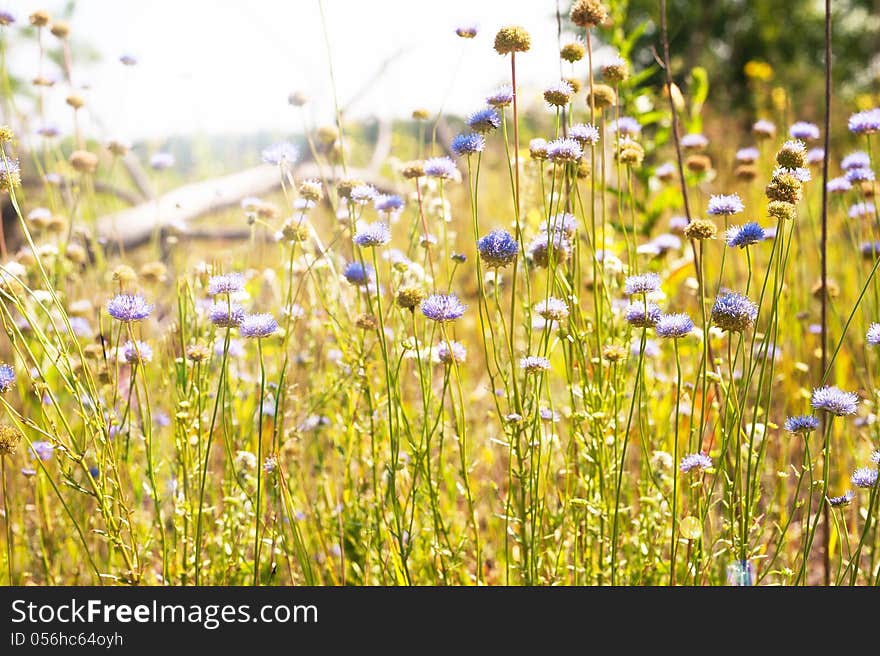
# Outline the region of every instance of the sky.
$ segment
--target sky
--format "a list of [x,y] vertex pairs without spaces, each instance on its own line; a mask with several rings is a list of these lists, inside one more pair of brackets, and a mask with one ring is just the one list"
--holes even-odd
[[[302,89],[313,99],[307,110],[313,123],[333,122],[333,92],[318,0],[79,0],[71,23],[73,36],[100,52],[101,61],[88,67],[74,65],[74,85],[89,85],[84,97],[96,121],[85,123],[95,137],[134,140],[193,134],[245,134],[263,130],[296,133],[302,129],[302,116],[286,103],[289,92]],[[524,99],[538,101],[541,88],[559,80],[560,74],[554,0],[323,0],[339,102],[346,104],[393,54],[401,53],[349,110],[347,117],[381,116],[406,117],[417,107],[460,114],[480,108],[486,95],[509,79],[509,58],[499,56],[492,48],[495,32],[503,25],[520,24],[532,34],[532,50],[517,57],[517,76]],[[37,72],[37,50],[17,34],[10,58],[10,68],[30,80]],[[12,11],[22,25],[35,8],[57,13],[67,3],[61,0],[0,0],[0,7]],[[47,108],[50,119],[66,131],[71,120],[63,101],[67,91],[63,83],[53,88]],[[477,23],[480,32],[474,40],[456,37],[455,26]],[[127,68],[118,61],[123,53],[135,56],[139,64]],[[580,76],[586,76],[585,62],[573,70]],[[570,2],[560,0],[564,11]]]

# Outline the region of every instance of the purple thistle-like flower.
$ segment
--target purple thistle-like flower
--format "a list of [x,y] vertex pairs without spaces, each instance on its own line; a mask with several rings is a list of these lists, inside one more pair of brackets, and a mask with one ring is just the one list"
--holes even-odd
[[441,323],[450,322],[458,319],[463,316],[466,306],[462,304],[456,295],[452,294],[432,294],[425,299],[421,305],[421,309],[424,316],[429,319]]
[[765,231],[760,225],[754,222],[749,222],[742,226],[734,226],[728,229],[726,235],[726,239],[728,247],[734,247],[745,248],[756,243],[763,241],[765,237]]
[[6,393],[14,384],[16,379],[15,372],[12,366],[4,363],[0,365],[0,393]]
[[372,202],[378,194],[378,191],[373,186],[366,184],[362,184],[356,186],[351,189],[350,196],[351,201],[356,204],[363,205]]
[[451,364],[453,361],[457,363],[463,363],[466,358],[466,349],[459,341],[454,341],[446,342],[444,341],[439,344],[437,351],[437,356],[441,363],[447,364]]
[[239,327],[246,314],[243,307],[235,303],[218,302],[212,304],[208,311],[208,317],[213,325],[224,328]]
[[512,263],[516,258],[519,252],[519,245],[515,238],[507,230],[495,229],[477,241],[477,248],[481,259],[490,268],[504,267]]
[[775,135],[776,131],[776,126],[771,121],[764,119],[760,119],[754,123],[751,130],[756,134],[769,137]]
[[875,204],[869,201],[863,201],[852,205],[848,211],[848,217],[852,219],[860,218],[864,218],[875,214]]
[[480,133],[489,133],[500,127],[501,121],[497,111],[491,107],[486,107],[469,114],[466,118],[466,124],[474,131]]
[[880,131],[880,108],[874,108],[862,111],[852,114],[848,121],[848,127],[850,132],[857,135],[870,134]]
[[379,194],[373,200],[375,209],[379,212],[390,213],[400,210],[404,207],[404,201],[400,196],[392,194]]
[[871,452],[870,461],[875,464],[880,464],[880,450],[875,450]]
[[513,90],[508,84],[500,87],[494,92],[486,98],[486,103],[491,106],[497,108],[506,106],[511,104],[513,100]]
[[428,158],[424,164],[424,169],[426,176],[441,179],[447,180],[455,178],[458,172],[455,163],[447,156]]
[[279,165],[283,163],[292,164],[297,161],[299,154],[298,148],[289,142],[282,142],[271,145],[262,151],[261,156],[263,162],[268,164]]
[[825,386],[813,390],[811,401],[812,407],[816,410],[823,410],[837,416],[853,415],[856,414],[860,400],[859,396],[855,393],[843,391],[836,387],[830,386]]
[[880,345],[880,323],[872,323],[869,327],[866,335],[866,339],[867,343],[871,345],[876,346]]
[[149,163],[151,168],[155,170],[163,170],[171,168],[175,163],[175,158],[172,153],[164,152],[157,152],[151,156]]
[[611,123],[610,128],[611,132],[618,132],[622,135],[634,136],[640,134],[642,127],[638,120],[632,117],[624,116]]
[[475,37],[478,33],[479,26],[475,23],[466,23],[462,24],[455,28],[456,35],[462,38],[471,39]]
[[828,193],[842,193],[852,190],[852,183],[844,177],[837,177],[828,181],[827,186]]
[[0,26],[7,26],[15,23],[16,19],[15,15],[9,11],[4,9],[0,11]]
[[870,168],[871,163],[869,155],[863,151],[855,151],[845,156],[841,161],[841,167],[844,171],[855,168]]
[[139,295],[119,294],[108,302],[107,309],[108,313],[114,318],[123,322],[135,322],[145,320],[151,313],[154,307],[147,303],[145,299]]
[[795,434],[806,434],[815,431],[819,426],[819,419],[813,415],[802,415],[798,416],[792,416],[787,418],[784,424],[784,429],[788,432]]
[[533,238],[528,247],[528,255],[534,264],[540,267],[549,267],[552,253],[554,263],[565,262],[569,256],[571,249],[571,245],[568,239],[562,233],[557,231],[549,234],[545,232],[540,233]]
[[129,339],[123,347],[123,356],[126,362],[130,364],[145,364],[151,362],[153,357],[153,352],[151,347],[147,344],[141,341],[134,342]]
[[244,290],[244,276],[240,273],[234,272],[232,273],[211,276],[208,283],[208,295],[213,296],[236,293]]
[[479,133],[462,133],[453,138],[451,145],[452,152],[458,156],[469,155],[483,151],[486,145],[485,140]]
[[264,338],[269,336],[278,330],[278,326],[277,322],[271,314],[262,313],[258,314],[246,315],[239,326],[239,330],[242,337],[249,338]]
[[387,244],[391,238],[390,230],[387,224],[383,222],[374,222],[360,228],[353,238],[354,243],[361,247],[367,248],[381,246]]
[[661,285],[661,281],[658,275],[654,273],[648,273],[629,276],[625,279],[624,295],[631,296],[638,294],[647,294],[659,290]]
[[674,176],[676,172],[676,166],[671,162],[666,162],[658,166],[657,166],[654,172],[654,176],[661,180],[670,178]]
[[816,165],[821,164],[824,160],[825,152],[823,148],[815,147],[817,148],[812,148],[807,152],[806,159],[808,164],[812,165]]
[[539,356],[527,356],[520,359],[520,368],[530,373],[538,373],[550,370],[550,363],[547,358]]
[[710,142],[703,134],[697,133],[690,133],[682,136],[680,143],[681,147],[687,149],[699,149],[706,148]]
[[681,239],[675,235],[666,233],[657,236],[650,242],[656,247],[660,254],[666,253],[667,251],[680,249],[682,245]]
[[4,159],[0,157],[0,190],[11,187],[19,186],[21,177],[20,166],[17,160],[7,157]]
[[724,331],[733,332],[741,332],[752,325],[757,317],[758,308],[749,298],[737,293],[728,293],[717,298],[711,310],[711,316],[713,323]]
[[543,94],[546,101],[552,106],[563,106],[568,103],[573,93],[573,89],[572,84],[565,80],[561,80],[545,88]]
[[818,126],[812,123],[802,121],[798,121],[791,125],[789,129],[789,134],[792,138],[806,141],[817,140],[820,136],[820,132]]
[[853,486],[861,488],[869,488],[873,487],[877,484],[878,476],[878,471],[876,468],[866,467],[855,469],[851,477],[851,482]]
[[677,339],[685,337],[692,333],[694,326],[692,319],[686,314],[679,313],[677,314],[664,314],[658,320],[655,326],[655,330],[658,336],[665,339]]
[[800,167],[794,168],[778,167],[774,169],[772,177],[776,178],[781,175],[787,174],[792,176],[803,184],[812,180],[812,174],[808,168]]
[[123,65],[128,66],[134,66],[138,63],[138,59],[133,55],[129,53],[124,53],[119,56],[119,60]]
[[534,309],[535,313],[542,317],[545,321],[550,322],[554,321],[558,322],[563,320],[569,316],[569,309],[567,304],[561,299],[552,296],[535,304]]
[[853,168],[846,170],[845,177],[850,183],[861,182],[869,182],[875,180],[875,175],[872,169],[868,168]]
[[53,125],[44,125],[36,130],[37,134],[45,138],[54,138],[59,136],[61,132],[57,126]]
[[547,144],[547,159],[555,163],[570,163],[575,162],[581,158],[583,154],[581,146],[574,138],[560,138],[552,141]]
[[744,205],[739,195],[734,193],[729,195],[712,195],[709,200],[707,213],[711,215],[725,215],[730,216],[744,211]]
[[350,284],[357,286],[366,286],[374,279],[375,273],[373,267],[368,264],[362,264],[359,262],[349,262],[346,266],[342,274]]
[[754,147],[745,147],[737,151],[735,158],[737,162],[744,163],[754,163],[759,157],[759,150]]
[[55,448],[49,441],[36,441],[32,442],[30,450],[32,458],[38,459],[42,461],[47,461],[51,459]]
[[850,504],[854,498],[854,494],[850,489],[842,495],[828,498],[828,502],[830,506],[835,507],[839,507],[846,506]]
[[689,473],[694,470],[699,471],[704,471],[711,468],[713,464],[711,458],[703,452],[686,455],[682,459],[679,468],[682,473]]
[[656,304],[640,302],[631,302],[624,310],[624,317],[627,322],[634,327],[645,328],[654,327],[662,315],[662,312]]
[[[550,231],[556,233],[564,235],[567,239],[571,239],[576,233],[578,222],[577,218],[573,214],[562,212],[564,213],[558,213],[550,217],[549,222]],[[541,232],[547,232],[548,227],[547,222],[542,220],[539,228]]]
[[600,138],[599,130],[594,126],[590,124],[577,124],[570,127],[568,131],[568,136],[576,141],[583,147],[597,144]]

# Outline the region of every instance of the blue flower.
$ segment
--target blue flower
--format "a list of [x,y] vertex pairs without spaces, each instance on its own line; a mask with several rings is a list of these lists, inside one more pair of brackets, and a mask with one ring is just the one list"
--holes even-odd
[[4,9],[5,10],[0,10],[0,26],[7,26],[15,23],[16,19],[15,15],[9,11]]
[[875,346],[880,345],[880,323],[872,323],[869,328],[866,335],[866,339],[867,343]]
[[436,157],[427,159],[424,164],[424,169],[426,176],[431,177],[448,180],[453,179],[457,176],[458,172],[454,162],[448,157],[444,156],[442,157]]
[[530,243],[528,249],[528,256],[536,266],[545,268],[549,266],[551,257],[551,253],[555,263],[566,262],[569,256],[571,249],[570,243],[563,233],[557,232],[553,232],[551,236],[545,232],[535,236],[535,237]]
[[865,151],[855,151],[844,157],[841,162],[841,168],[844,170],[848,170],[854,168],[869,168],[871,164],[870,157]]
[[659,290],[661,285],[661,281],[659,277],[656,273],[648,273],[629,276],[625,279],[625,284],[624,295],[631,296],[638,294],[647,294]]
[[736,161],[743,163],[754,163],[759,157],[759,152],[757,148],[753,147],[747,147],[738,150],[735,157]]
[[279,165],[283,163],[292,164],[299,158],[299,151],[296,146],[289,142],[281,142],[272,145],[262,151],[261,155],[263,162],[268,164]]
[[643,302],[632,302],[624,310],[624,317],[627,322],[634,327],[645,328],[654,327],[662,314],[660,309],[655,303],[648,303],[647,305]]
[[597,144],[600,138],[599,130],[594,126],[590,124],[577,124],[570,127],[568,131],[568,136],[576,141],[583,147]]
[[758,308],[749,298],[737,293],[728,293],[717,298],[711,310],[711,318],[714,324],[726,332],[741,332],[752,325],[757,317]]
[[853,486],[861,488],[869,488],[873,487],[877,484],[878,476],[878,470],[874,468],[866,467],[855,469],[851,478],[851,482]]
[[462,304],[456,295],[452,294],[433,294],[428,297],[422,302],[421,307],[423,315],[427,318],[440,323],[450,322],[459,319],[464,313],[466,306]]
[[848,121],[848,127],[851,133],[859,135],[866,134],[871,134],[880,131],[880,108],[873,108],[871,109],[862,111],[852,114]]
[[6,393],[14,384],[16,379],[15,372],[12,366],[4,363],[0,365],[0,393]]
[[474,23],[466,23],[456,27],[455,32],[459,37],[467,39],[472,39],[477,35],[478,31],[478,25]]
[[492,107],[488,107],[476,111],[470,114],[466,118],[466,124],[473,130],[480,133],[488,133],[500,127],[501,123],[500,117],[496,111]]
[[452,152],[458,156],[469,155],[476,153],[481,152],[485,149],[485,140],[479,133],[462,133],[453,138],[451,145]]
[[655,327],[656,332],[659,337],[667,339],[679,339],[691,334],[694,328],[694,324],[690,317],[686,314],[678,313],[680,314],[666,314],[661,316],[657,321]]
[[707,147],[709,142],[707,138],[703,134],[697,133],[690,133],[684,135],[681,139],[680,144],[682,148],[689,149],[702,149]]
[[374,199],[378,194],[377,190],[372,186],[367,184],[361,184],[352,188],[350,194],[350,198],[353,203],[364,205],[374,200]]
[[742,201],[738,194],[731,194],[729,195],[712,195],[709,200],[707,213],[711,215],[731,215],[739,213],[745,209]]
[[813,415],[789,416],[784,423],[784,429],[788,432],[796,434],[806,434],[816,430],[819,426],[819,419]]
[[764,119],[760,119],[754,123],[751,130],[756,134],[763,137],[768,137],[774,135],[776,132],[776,127],[771,121]]
[[820,133],[818,126],[812,123],[802,121],[798,121],[791,125],[789,129],[789,134],[792,138],[807,141],[819,139]]
[[569,316],[569,309],[567,304],[561,299],[551,296],[539,302],[533,308],[536,314],[542,317],[545,321],[550,322],[554,321],[558,322],[563,320]]
[[355,235],[353,239],[354,243],[361,247],[375,247],[387,244],[391,238],[389,226],[382,222],[375,222],[361,227]]
[[[550,231],[564,235],[566,238],[571,239],[574,235],[577,229],[578,221],[576,217],[572,214],[563,212],[564,213],[558,213],[550,217],[549,222]],[[542,220],[540,224],[540,230],[547,233],[548,223]]]
[[726,236],[727,246],[734,247],[744,248],[764,240],[765,236],[765,231],[760,225],[754,222],[749,222],[742,226],[735,226],[728,229]]
[[869,182],[875,180],[875,175],[872,169],[868,168],[851,168],[845,171],[845,179],[851,183],[858,182]]
[[860,251],[863,257],[872,258],[880,256],[880,242],[863,242],[860,246]]
[[512,103],[513,99],[513,90],[509,85],[505,85],[500,87],[494,92],[486,98],[487,104],[493,107],[503,107]]
[[135,322],[145,320],[151,313],[154,307],[147,303],[145,299],[139,295],[119,294],[108,302],[107,309],[108,313],[114,318],[123,322]]
[[32,458],[39,459],[43,461],[47,461],[51,459],[55,448],[49,441],[36,441],[31,444],[30,452],[31,451]]
[[390,213],[397,211],[403,208],[404,204],[404,200],[400,196],[396,195],[379,194],[373,200],[375,209],[379,212]]
[[854,493],[850,490],[849,490],[842,495],[834,497],[829,497],[828,500],[829,505],[833,507],[839,507],[846,506],[850,504],[854,497]]
[[703,471],[712,467],[712,461],[710,457],[704,453],[701,452],[687,455],[682,458],[679,468],[682,473],[688,473],[695,470],[698,471]]
[[611,123],[610,128],[611,132],[618,132],[622,135],[627,135],[632,136],[640,134],[642,128],[640,123],[633,117],[624,116]]
[[848,213],[849,218],[854,219],[868,217],[876,213],[875,205],[871,202],[865,202],[863,201],[850,206]]
[[151,347],[146,343],[139,341],[134,342],[129,339],[123,347],[123,355],[126,362],[130,364],[143,364],[151,362],[153,357],[153,352]]
[[209,320],[216,326],[225,328],[238,327],[244,318],[245,314],[244,308],[235,303],[218,302],[211,305],[208,311]]
[[516,258],[519,252],[519,245],[514,237],[507,230],[496,229],[479,239],[477,243],[478,252],[483,262],[490,268],[503,267],[512,263]]
[[211,276],[208,283],[208,295],[213,296],[236,293],[244,290],[244,277],[241,273],[233,272],[233,273]]
[[825,152],[823,148],[816,147],[809,150],[806,155],[807,163],[811,165],[816,165],[821,164],[824,160]]
[[461,363],[465,361],[466,357],[466,349],[461,343],[454,341],[447,342],[443,341],[439,345],[437,349],[437,355],[440,362],[447,364],[451,364],[452,362]]
[[840,193],[848,191],[852,189],[852,183],[844,177],[837,177],[828,181],[827,186],[828,193]]
[[252,314],[244,317],[239,327],[240,333],[244,338],[263,338],[271,335],[278,330],[278,324],[272,315],[268,314]]
[[527,356],[520,359],[520,368],[530,373],[538,373],[550,370],[550,363],[547,358],[538,356]]
[[856,414],[860,399],[857,394],[843,391],[836,387],[830,386],[825,386],[813,390],[811,401],[812,407],[816,410],[823,410],[837,416],[853,415]]
[[370,283],[374,278],[375,273],[373,267],[368,264],[362,264],[359,262],[349,262],[346,266],[342,274],[350,284],[358,286],[364,286]]
[[547,144],[547,159],[555,163],[570,163],[575,162],[581,158],[583,154],[581,146],[574,138],[561,138],[552,141]]

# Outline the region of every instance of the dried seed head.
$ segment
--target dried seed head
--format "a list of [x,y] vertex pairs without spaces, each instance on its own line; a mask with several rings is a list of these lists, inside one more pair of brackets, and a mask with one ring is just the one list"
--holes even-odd
[[337,182],[337,195],[341,198],[350,199],[352,190],[356,187],[366,185],[362,180],[347,178]]
[[610,82],[617,83],[625,81],[629,76],[629,68],[626,61],[621,58],[617,58],[612,62],[602,67],[601,70],[603,79]]
[[529,34],[524,28],[517,26],[508,26],[500,29],[496,35],[494,45],[495,50],[501,55],[505,55],[514,52],[527,52],[530,48],[531,42],[531,38]]
[[51,17],[47,11],[43,10],[38,10],[29,15],[29,20],[30,24],[36,27],[43,27],[49,24]]
[[562,79],[571,86],[573,94],[577,93],[581,90],[582,86],[581,82],[577,79],[572,77],[567,77]]
[[626,358],[626,349],[617,344],[608,344],[603,347],[602,353],[603,359],[611,363],[616,363]]
[[712,168],[712,162],[710,157],[700,154],[689,155],[685,162],[685,165],[688,170],[694,173],[704,173]]
[[69,36],[70,32],[70,27],[68,23],[61,21],[56,21],[51,25],[50,31],[53,35],[60,39],[65,39]]
[[137,281],[137,275],[132,267],[122,264],[124,265],[119,265],[113,270],[112,279],[116,282],[120,283],[123,287]]
[[734,174],[737,179],[745,181],[751,181],[757,177],[757,167],[751,164],[743,164],[736,167],[734,171]]
[[338,128],[332,125],[326,125],[318,128],[316,132],[316,140],[321,144],[327,146],[331,145],[336,142],[340,135]]
[[585,56],[585,49],[582,43],[576,42],[570,42],[561,47],[560,54],[561,59],[571,63],[579,61]]
[[210,349],[202,343],[195,343],[187,346],[186,351],[186,358],[193,362],[202,362],[206,360],[210,357]]
[[783,173],[773,177],[771,181],[765,189],[765,194],[770,200],[783,201],[795,204],[801,200],[802,188],[802,183],[794,176],[788,173]]
[[[840,286],[833,280],[828,278],[827,283],[828,297],[831,299],[838,297],[840,292]],[[823,288],[822,281],[820,280],[815,283],[811,289],[812,294],[816,299],[821,299],[823,295]]]
[[767,210],[769,216],[781,220],[794,220],[797,216],[797,212],[796,205],[783,201],[774,200],[769,202]]
[[370,314],[362,313],[356,317],[355,324],[357,327],[363,330],[376,330],[378,327],[378,321],[376,317]]
[[621,139],[618,150],[617,157],[620,162],[626,165],[636,167],[641,166],[643,160],[645,156],[644,148],[637,142],[629,138]]
[[281,232],[284,240],[290,242],[302,242],[307,240],[309,236],[309,229],[307,224],[301,220],[288,219],[283,226]]
[[15,454],[18,446],[22,438],[22,433],[15,428],[7,425],[2,425],[0,428],[0,457]]
[[96,171],[98,164],[98,157],[94,153],[84,150],[77,150],[72,152],[69,158],[70,165],[78,172],[86,174],[90,174]]
[[577,0],[572,6],[570,13],[570,18],[574,24],[584,28],[589,28],[603,24],[608,19],[608,11],[599,0]]
[[689,239],[701,240],[714,239],[717,233],[717,227],[711,220],[702,218],[697,218],[692,220],[684,229],[684,235]]
[[85,105],[85,101],[80,95],[76,94],[71,94],[67,96],[65,103],[67,104],[75,109],[79,109]]
[[411,161],[404,165],[401,172],[404,178],[409,179],[417,179],[425,176],[424,162],[420,161]]
[[7,125],[0,125],[0,144],[12,142],[14,138],[14,134],[11,128]]
[[588,178],[591,172],[590,163],[586,157],[582,157],[577,163],[577,167],[576,172],[577,178],[582,179]]
[[34,86],[41,87],[50,87],[54,85],[54,81],[44,76],[38,76],[32,79],[32,83]]
[[415,284],[408,284],[399,287],[396,297],[396,302],[398,306],[404,309],[408,309],[413,310],[420,305],[423,300],[427,297],[427,293],[421,285]]
[[107,148],[112,154],[116,156],[121,157],[125,156],[128,152],[130,148],[129,144],[125,142],[117,140],[112,140],[107,143]]
[[65,252],[65,257],[75,264],[82,265],[86,263],[88,259],[88,255],[84,247],[77,243],[68,243]]
[[298,187],[298,192],[302,198],[308,201],[319,203],[323,198],[323,188],[321,182],[315,179],[309,179],[301,182]]
[[807,150],[803,142],[794,140],[786,142],[777,153],[776,158],[778,164],[782,167],[790,169],[802,168],[807,166]]
[[422,108],[418,108],[412,111],[412,116],[413,120],[422,121],[427,121],[430,117],[430,113],[428,109]]
[[617,95],[613,87],[603,84],[594,84],[591,94],[588,90],[587,97],[587,105],[589,108],[591,96],[593,99],[593,103],[596,108],[602,109],[614,106],[617,102]]
[[165,282],[167,279],[167,268],[165,264],[159,261],[144,263],[140,270],[140,278],[149,284],[155,284]]

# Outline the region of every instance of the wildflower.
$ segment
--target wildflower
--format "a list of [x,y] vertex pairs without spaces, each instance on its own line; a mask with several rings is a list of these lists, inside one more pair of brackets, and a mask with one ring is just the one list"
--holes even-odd
[[562,138],[551,141],[547,145],[547,159],[555,163],[570,163],[575,162],[582,157],[582,149],[579,143],[573,138]]
[[741,332],[752,325],[757,317],[758,308],[750,299],[737,293],[728,293],[717,298],[711,310],[711,318],[714,324],[726,332]]
[[681,239],[672,234],[659,234],[651,242],[661,255],[672,250],[679,250],[681,247]]
[[770,201],[768,204],[767,211],[768,215],[779,220],[794,220],[797,215],[796,205],[783,201]]
[[138,62],[137,58],[131,54],[125,53],[119,56],[119,62],[126,66],[135,66]]
[[277,331],[278,325],[275,319],[269,314],[254,314],[250,315],[246,315],[242,320],[239,326],[240,334],[246,338],[262,338],[267,337]]
[[543,160],[547,159],[549,154],[548,149],[548,144],[546,140],[541,138],[535,138],[530,141],[529,148],[531,158],[537,160]]
[[0,11],[0,26],[8,26],[14,23],[16,19],[14,15],[6,9]]
[[16,428],[2,424],[0,427],[0,457],[8,455],[14,455],[17,449],[18,445],[22,438],[22,434]]
[[424,316],[429,319],[441,323],[450,322],[458,319],[463,316],[466,306],[462,304],[456,295],[452,294],[433,294],[425,299],[421,304],[421,309]]
[[497,229],[492,231],[480,239],[477,243],[477,248],[481,259],[489,268],[497,268],[504,267],[512,263],[516,258],[519,252],[519,245],[514,237],[506,230]]
[[424,162],[418,161],[410,161],[402,166],[401,173],[405,179],[416,179],[425,176]]
[[625,138],[620,140],[618,149],[616,156],[620,162],[629,166],[637,167],[641,165],[645,155],[644,148],[637,142],[626,136]]
[[466,360],[466,348],[459,342],[455,341],[445,342],[439,344],[437,351],[438,358],[443,364],[462,363]]
[[278,461],[276,455],[270,455],[265,458],[263,465],[263,470],[265,474],[270,475],[274,473],[277,469],[278,465]]
[[844,157],[841,162],[841,167],[844,171],[855,168],[870,168],[871,163],[869,155],[863,151],[855,151]]
[[876,346],[880,344],[880,323],[871,323],[866,335],[866,340],[868,344]]
[[857,394],[843,391],[836,387],[827,386],[812,390],[811,404],[814,409],[826,411],[836,416],[855,415],[860,399]]
[[875,204],[871,202],[863,202],[865,201],[854,204],[848,209],[848,216],[852,219],[868,217],[876,213]]
[[544,90],[543,95],[546,102],[551,106],[560,107],[567,105],[573,94],[573,89],[570,83],[566,81],[561,81],[550,86]]
[[611,107],[617,103],[617,94],[613,87],[603,84],[594,84],[591,91],[587,92],[587,104],[588,108],[592,104],[599,109]]
[[468,115],[465,122],[473,131],[484,134],[488,133],[498,128],[501,123],[500,117],[493,107],[488,107],[476,111]]
[[533,239],[528,248],[528,254],[530,258],[537,266],[545,268],[549,266],[551,253],[556,263],[561,263],[566,262],[570,254],[571,245],[564,235],[554,231],[551,237],[546,233],[539,234]]
[[208,359],[210,352],[207,346],[201,343],[195,343],[187,346],[186,351],[186,358],[193,362],[202,362]]
[[729,195],[712,195],[709,200],[707,213],[711,215],[724,215],[729,216],[740,213],[744,210],[744,205],[738,194],[731,194]]
[[396,212],[404,207],[404,201],[399,195],[378,194],[374,199],[374,207],[378,212],[389,213]]
[[712,220],[697,218],[692,220],[684,229],[684,236],[689,239],[702,240],[713,239],[716,235],[717,231],[717,227]]
[[802,121],[798,121],[791,125],[789,129],[789,134],[792,138],[805,141],[816,140],[820,137],[820,132],[818,126],[812,123]]
[[868,168],[851,168],[845,171],[845,179],[851,183],[858,182],[869,182],[875,180],[875,175],[872,169]]
[[244,290],[244,276],[240,273],[235,272],[227,274],[215,275],[209,278],[207,293],[211,296],[215,296],[240,292]]
[[238,327],[244,318],[245,314],[244,308],[237,304],[233,303],[218,302],[211,305],[208,311],[208,317],[212,324],[216,326],[225,328]]
[[679,313],[680,314],[667,314],[660,316],[656,323],[655,328],[657,335],[662,338],[669,339],[679,339],[691,334],[694,328],[694,323],[688,315]]
[[821,164],[824,160],[825,152],[823,148],[811,148],[807,153],[806,158],[808,165],[817,165]]
[[689,473],[694,470],[699,471],[704,471],[712,467],[712,461],[710,457],[704,453],[700,452],[684,456],[680,463],[679,468],[682,473]]
[[163,170],[171,168],[175,163],[175,158],[171,153],[163,152],[158,152],[151,156],[149,161],[150,167],[156,170]]
[[594,145],[598,143],[600,137],[598,129],[594,126],[590,124],[577,124],[570,127],[568,133],[570,138],[571,138],[578,142],[582,147],[586,147],[588,145]]
[[572,6],[570,12],[570,18],[574,24],[584,28],[588,28],[602,24],[608,19],[608,11],[599,0],[577,0]]
[[768,199],[788,202],[794,204],[800,201],[802,194],[802,183],[795,176],[785,172],[776,172],[770,183],[765,187],[765,193]]
[[126,362],[130,364],[145,364],[151,362],[153,357],[153,352],[151,347],[147,344],[140,341],[134,341],[128,340],[123,347],[123,356]]
[[737,150],[735,158],[737,162],[746,163],[754,163],[759,158],[759,152],[757,148],[753,147],[748,147]]
[[854,497],[854,493],[850,490],[849,490],[842,495],[834,497],[829,497],[828,500],[829,505],[833,507],[839,507],[846,506],[850,504]]
[[840,177],[836,177],[828,181],[827,186],[828,193],[840,193],[848,191],[852,189],[852,185],[849,180],[842,176]]
[[47,441],[36,441],[31,444],[30,450],[32,458],[38,459],[42,461],[47,461],[51,459],[55,447]]
[[870,134],[880,131],[880,108],[874,108],[858,112],[851,115],[848,121],[848,127],[850,132],[857,135]]
[[474,133],[462,133],[453,138],[451,145],[451,149],[456,156],[469,155],[480,152],[485,149],[485,140],[480,134]]
[[[577,229],[577,218],[571,213],[558,213],[552,216],[549,221],[550,225],[550,231],[562,234],[569,239],[573,237]],[[540,227],[541,232],[547,232],[548,227],[546,222],[542,221]]]
[[874,468],[866,467],[855,469],[851,477],[851,482],[853,486],[861,488],[869,488],[873,487],[877,484],[878,476],[878,470]]
[[488,106],[499,108],[504,107],[511,104],[513,100],[513,89],[508,85],[503,85],[485,99]]
[[610,128],[611,132],[617,132],[622,135],[633,136],[639,135],[641,132],[641,125],[634,117],[624,116],[611,123]]
[[477,35],[478,31],[478,26],[473,23],[467,23],[456,27],[455,32],[459,37],[466,39],[473,39]]
[[367,184],[358,184],[351,187],[349,194],[349,198],[352,202],[360,205],[364,205],[372,201],[378,193],[376,189],[372,186]]
[[529,34],[524,28],[517,26],[508,26],[502,28],[497,32],[494,43],[494,48],[499,55],[505,55],[509,53],[522,52],[530,50],[531,38]]
[[666,162],[657,167],[654,172],[654,176],[661,181],[670,181],[675,175],[675,165],[671,162]]
[[398,290],[395,301],[399,307],[413,311],[425,299],[426,295],[424,288],[416,284],[410,284],[406,285],[402,285]]
[[368,284],[374,279],[375,273],[373,267],[368,264],[362,264],[359,262],[349,262],[346,266],[342,274],[350,284],[357,286],[364,286]]
[[603,348],[602,353],[603,359],[611,363],[615,363],[623,360],[626,356],[626,349],[618,344],[606,344]]
[[735,226],[728,229],[726,235],[726,239],[728,247],[735,247],[744,248],[764,240],[765,236],[765,231],[760,225],[754,222],[749,222],[742,226]]
[[9,365],[4,363],[0,365],[0,393],[5,393],[14,385],[16,378],[14,369]]
[[560,50],[560,58],[570,63],[574,63],[583,59],[585,52],[583,44],[577,41],[573,41],[563,45]]
[[711,158],[703,154],[694,154],[687,157],[685,161],[685,166],[690,172],[698,174],[711,170],[712,166],[712,162]]
[[880,242],[863,242],[860,246],[860,251],[863,257],[867,259],[873,259],[880,256]]
[[638,275],[628,276],[625,280],[625,284],[624,295],[631,296],[638,294],[646,294],[660,290],[661,282],[659,276],[654,273],[647,273]]
[[773,172],[773,179],[783,175],[789,175],[795,178],[798,182],[805,183],[811,181],[812,175],[809,169],[804,167],[793,168],[777,167]]
[[363,248],[375,247],[384,245],[389,242],[391,237],[388,225],[382,222],[374,222],[360,228],[353,238],[354,243]]
[[51,125],[44,125],[36,130],[37,134],[45,138],[52,138],[56,137],[60,135],[60,130],[57,126]]
[[569,316],[569,310],[567,304],[562,300],[552,296],[539,302],[533,308],[536,313],[548,322],[553,321],[560,322]]
[[796,169],[806,166],[806,147],[803,142],[796,140],[788,140],[777,153],[776,160],[781,167],[789,169]]
[[703,134],[697,133],[691,133],[683,136],[680,141],[681,147],[687,150],[700,150],[706,148],[709,142],[707,138]]
[[107,309],[108,313],[114,318],[123,322],[134,322],[141,321],[149,316],[153,310],[153,306],[147,303],[145,299],[139,295],[119,294],[108,302]]
[[617,83],[625,81],[629,76],[629,67],[626,60],[619,56],[615,56],[612,60],[602,66],[601,71],[603,79],[610,82]]
[[870,456],[870,460],[871,462],[876,464],[880,463],[880,450],[874,450]]
[[443,180],[450,180],[456,177],[458,172],[454,162],[448,157],[444,156],[427,159],[424,163],[424,171],[425,175]]
[[776,131],[775,125],[771,122],[764,119],[760,119],[753,124],[752,131],[758,138],[769,138],[775,135]]
[[20,167],[18,161],[10,158],[4,158],[0,157],[0,190],[7,190],[21,185],[21,178]]
[[789,416],[784,423],[784,429],[788,432],[795,434],[807,434],[815,430],[819,427],[819,419],[813,415]]
[[550,370],[550,363],[548,359],[540,356],[527,356],[520,359],[520,368],[530,373],[538,373]]
[[631,302],[624,310],[624,316],[627,322],[634,327],[645,328],[654,327],[662,315],[660,308],[655,304],[651,303],[637,302]]
[[289,142],[281,142],[272,145],[262,151],[261,156],[264,163],[276,165],[280,165],[283,163],[291,164],[295,163],[299,156],[299,151],[296,146]]

